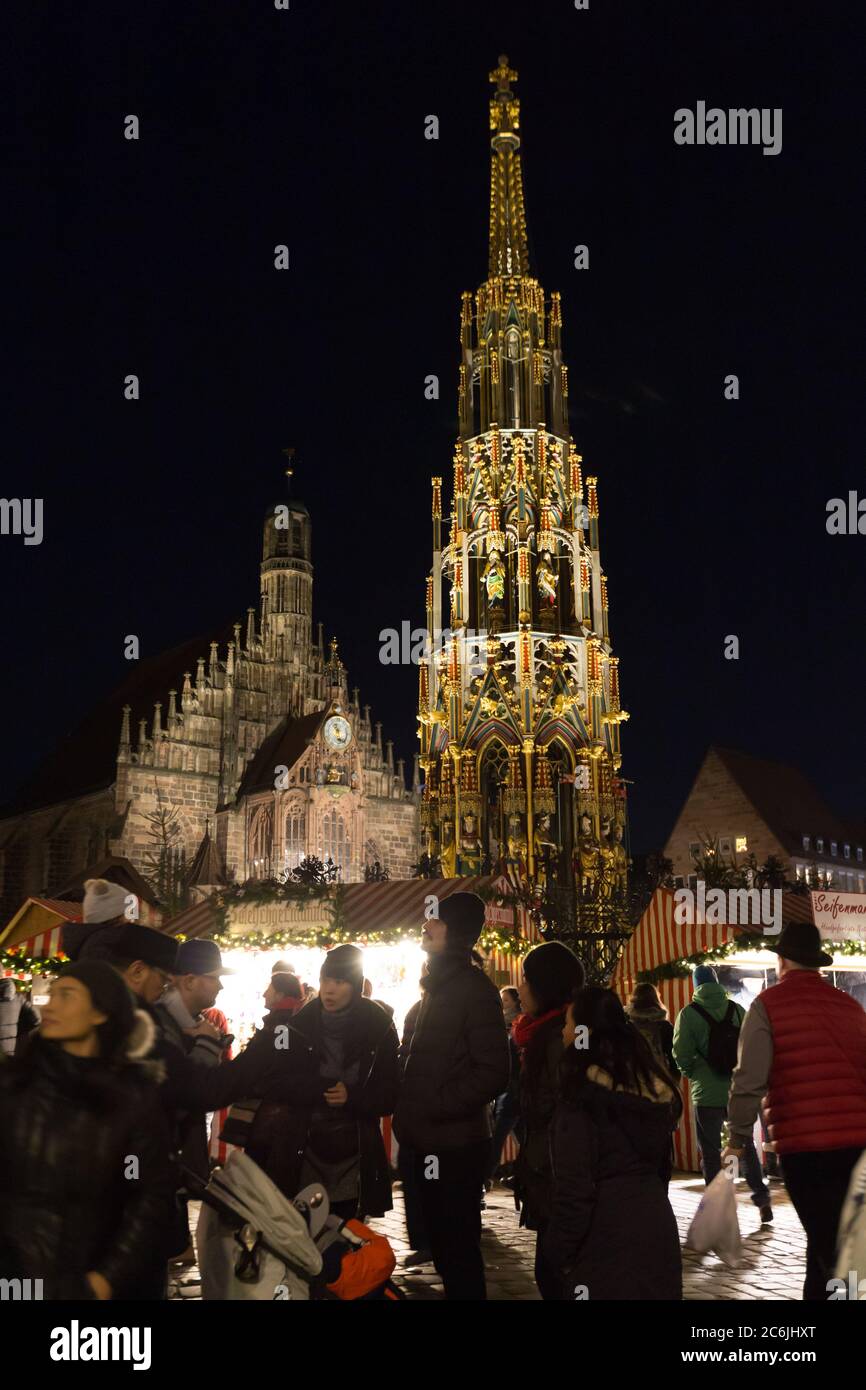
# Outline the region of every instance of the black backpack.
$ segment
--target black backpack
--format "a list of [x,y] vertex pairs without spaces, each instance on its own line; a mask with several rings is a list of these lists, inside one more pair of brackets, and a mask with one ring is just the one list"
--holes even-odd
[[709,1036],[706,1057],[707,1062],[712,1070],[722,1075],[730,1075],[736,1067],[740,1024],[737,1017],[735,1003],[730,1000],[725,1015],[721,1020],[717,1020],[698,1004],[693,1001],[690,1006],[709,1024]]

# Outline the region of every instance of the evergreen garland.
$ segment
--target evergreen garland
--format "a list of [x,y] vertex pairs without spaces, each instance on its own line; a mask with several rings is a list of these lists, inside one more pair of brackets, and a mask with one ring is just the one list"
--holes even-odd
[[[637,981],[655,984],[667,980],[688,977],[694,967],[707,963],[721,962],[729,956],[746,951],[767,950],[767,937],[760,933],[748,933],[742,932],[735,940],[691,955],[682,959],[665,963],[651,970],[638,972]],[[822,947],[829,952],[842,956],[852,957],[866,955],[866,943],[859,941],[844,941],[832,943],[822,939]]]

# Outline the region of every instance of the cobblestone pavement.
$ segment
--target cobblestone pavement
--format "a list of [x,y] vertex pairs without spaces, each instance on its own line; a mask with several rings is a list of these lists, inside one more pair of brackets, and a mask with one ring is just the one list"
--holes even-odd
[[[763,1228],[745,1183],[738,1184],[737,1199],[743,1250],[741,1266],[730,1270],[716,1257],[683,1250],[684,1299],[689,1300],[800,1300],[805,1268],[805,1236],[782,1183],[771,1183],[775,1221]],[[519,1228],[510,1190],[498,1183],[487,1197],[487,1208],[483,1215],[483,1248],[490,1300],[538,1300],[538,1294],[532,1277],[535,1235]],[[396,1185],[394,1211],[370,1224],[388,1236],[398,1260],[394,1278],[410,1299],[435,1301],[443,1298],[442,1285],[432,1265],[406,1270],[402,1263],[408,1251],[400,1190]],[[680,1174],[674,1177],[670,1187],[670,1197],[683,1241],[704,1188],[700,1177]],[[194,1265],[179,1270],[169,1286],[171,1299],[200,1298],[198,1271]],[[195,1203],[191,1211],[191,1225],[198,1219]]]

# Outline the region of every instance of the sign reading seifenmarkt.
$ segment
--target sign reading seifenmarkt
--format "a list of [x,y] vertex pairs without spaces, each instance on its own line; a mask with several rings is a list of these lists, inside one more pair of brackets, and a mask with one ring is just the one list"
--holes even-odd
[[814,920],[823,938],[836,941],[853,940],[866,942],[866,894],[856,894],[825,892],[812,892],[811,897]]

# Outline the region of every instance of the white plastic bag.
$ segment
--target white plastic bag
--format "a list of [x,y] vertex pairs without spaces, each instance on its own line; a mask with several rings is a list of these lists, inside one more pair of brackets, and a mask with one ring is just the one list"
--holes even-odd
[[[841,1215],[838,1233],[838,1250],[835,1277],[843,1281],[847,1287],[852,1283],[855,1287],[850,1296],[861,1298],[859,1291],[861,1281],[866,1282],[866,1152],[864,1152],[853,1170]],[[854,1279],[850,1278],[853,1271]]]
[[741,1243],[733,1184],[723,1168],[708,1186],[690,1225],[685,1244],[687,1248],[703,1253],[712,1251],[728,1266],[734,1268],[739,1265],[741,1256]]

